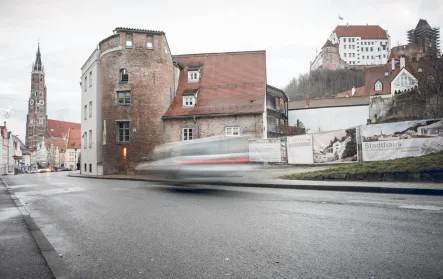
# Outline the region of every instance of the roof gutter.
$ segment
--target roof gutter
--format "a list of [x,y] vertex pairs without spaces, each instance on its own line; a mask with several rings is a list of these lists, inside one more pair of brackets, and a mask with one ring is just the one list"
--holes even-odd
[[258,112],[239,113],[229,114],[231,113],[219,114],[200,114],[188,115],[170,116],[162,116],[162,119],[166,120],[169,119],[184,119],[189,118],[194,119],[197,117],[210,117],[227,116],[246,115],[252,115],[261,114],[264,112],[260,111]]

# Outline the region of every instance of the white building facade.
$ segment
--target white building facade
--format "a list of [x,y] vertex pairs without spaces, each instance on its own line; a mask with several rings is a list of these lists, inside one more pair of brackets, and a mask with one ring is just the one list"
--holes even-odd
[[[82,67],[81,85],[82,101],[81,135],[82,139],[81,148],[81,173],[93,175],[102,175],[103,173],[102,163],[103,159],[101,135],[102,137],[101,105],[102,99],[100,89],[100,52],[97,48],[91,55]],[[67,157],[69,158],[69,150],[67,150]]]
[[390,35],[389,37],[388,32],[377,25],[346,25],[340,26],[339,24],[332,33],[329,38],[333,44],[338,44],[339,48],[340,58],[346,62],[351,66],[359,66],[382,65],[387,63],[391,48]]

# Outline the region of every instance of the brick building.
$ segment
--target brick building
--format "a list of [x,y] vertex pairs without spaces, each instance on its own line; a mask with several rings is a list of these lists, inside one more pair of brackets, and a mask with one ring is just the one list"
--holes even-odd
[[[287,125],[287,98],[282,90],[266,85],[266,52],[260,51],[172,55],[164,32],[129,28],[115,28],[114,34],[102,40],[83,66],[81,79],[83,112],[82,113],[82,172],[100,175],[122,172],[131,172],[138,163],[151,159],[151,150],[164,143],[220,135],[236,136],[247,135],[253,138],[284,135],[283,126]],[[268,106],[272,115],[268,115]],[[273,131],[268,133],[269,126]]]

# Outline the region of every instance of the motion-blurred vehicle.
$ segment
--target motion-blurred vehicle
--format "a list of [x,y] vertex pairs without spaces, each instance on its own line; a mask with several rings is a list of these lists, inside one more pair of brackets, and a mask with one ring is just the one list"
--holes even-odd
[[39,173],[48,172],[52,172],[55,170],[50,166],[49,162],[42,160],[38,161],[37,160],[36,167],[36,172]]
[[143,163],[137,166],[136,170],[141,174],[149,175],[153,178],[176,185],[182,185],[191,184],[197,182],[205,182],[224,177],[240,176],[242,173],[256,169],[258,166],[249,162],[249,146],[247,137],[222,137],[218,136],[206,138],[166,144],[158,147],[154,151],[154,161]]
[[72,169],[65,167],[60,167],[55,171],[59,172],[68,171],[72,171]]

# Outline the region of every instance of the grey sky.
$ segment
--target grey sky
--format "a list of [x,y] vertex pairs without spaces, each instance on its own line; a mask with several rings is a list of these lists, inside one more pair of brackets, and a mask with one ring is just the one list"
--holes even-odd
[[[292,0],[250,1],[227,0],[223,1],[198,0],[190,1],[169,0],[121,1],[108,0],[72,1],[65,0],[49,1],[44,0],[34,1],[15,0],[11,1],[0,1],[0,99],[0,122],[4,121],[3,107],[14,109],[12,117],[8,119],[8,127],[24,141],[27,104],[30,88],[30,71],[39,38],[41,43],[42,59],[45,66],[48,91],[48,110],[50,118],[55,119],[80,122],[80,89],[79,84],[80,68],[101,39],[110,35],[116,26],[160,30],[165,32],[173,54],[253,50],[266,50],[268,83],[282,89],[292,77],[308,71],[309,61],[314,59],[316,49],[321,47],[338,22],[338,13],[345,19],[339,24],[378,24],[389,31],[393,44],[406,42],[406,31],[414,27],[420,18],[426,18],[432,26],[439,26],[443,17],[443,8],[438,0],[415,1],[411,0],[371,1],[296,1]],[[22,101],[11,100],[5,98],[14,98]]]

